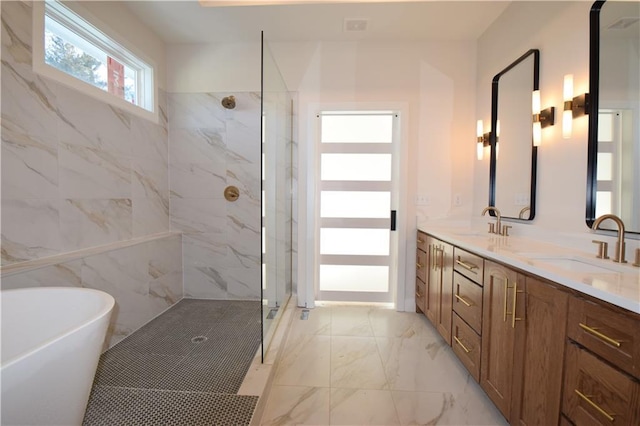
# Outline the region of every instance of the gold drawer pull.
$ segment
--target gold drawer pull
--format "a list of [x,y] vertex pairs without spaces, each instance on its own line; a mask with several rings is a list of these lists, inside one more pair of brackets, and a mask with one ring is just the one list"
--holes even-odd
[[464,304],[468,307],[470,307],[473,305],[467,301],[462,297],[457,294],[455,294],[456,299],[463,303]]
[[457,336],[453,336],[454,339],[457,344],[461,346],[463,350],[467,353],[469,353],[472,351],[468,349]]
[[579,390],[575,389],[575,393],[581,398],[605,417],[611,422],[615,421],[613,415],[608,413],[594,402],[587,396],[580,392]]
[[606,342],[607,343],[612,345],[618,348],[621,346],[621,343],[599,332],[594,328],[588,326],[582,323],[579,323],[579,325],[582,329],[591,334]]
[[419,244],[423,244],[425,241],[421,239],[417,239],[417,243]]
[[423,296],[417,292],[415,294],[418,299],[421,299]]
[[416,267],[419,269],[422,269],[423,265],[419,263],[416,263]]
[[468,263],[463,261],[458,258],[457,260],[456,258],[456,263],[466,269],[475,273],[473,270],[478,268],[478,266],[474,264]]

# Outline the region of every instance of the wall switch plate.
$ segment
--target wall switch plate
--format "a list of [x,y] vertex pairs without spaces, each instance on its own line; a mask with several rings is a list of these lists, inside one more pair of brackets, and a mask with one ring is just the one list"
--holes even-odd
[[462,198],[460,194],[454,194],[454,205],[457,206],[461,206],[462,204]]
[[430,203],[429,197],[428,196],[423,194],[420,194],[415,196],[415,204],[419,206],[428,206]]

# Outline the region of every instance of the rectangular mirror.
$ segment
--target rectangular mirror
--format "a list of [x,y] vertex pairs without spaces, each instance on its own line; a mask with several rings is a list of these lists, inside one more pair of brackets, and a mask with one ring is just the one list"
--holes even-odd
[[537,148],[533,146],[532,113],[532,93],[539,88],[539,50],[531,49],[495,76],[492,83],[491,145],[489,205],[499,209],[503,217],[524,220],[533,220],[535,213],[536,171]]
[[[590,228],[597,216],[610,213],[620,217],[629,233],[640,233],[640,8],[640,2],[616,1],[597,1],[592,5],[590,23],[590,76],[589,135],[586,222]],[[603,227],[611,224],[604,222]]]

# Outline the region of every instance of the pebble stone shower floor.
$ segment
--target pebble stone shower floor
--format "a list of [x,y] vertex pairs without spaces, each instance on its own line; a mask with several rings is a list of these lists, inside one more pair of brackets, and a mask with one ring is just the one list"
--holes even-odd
[[260,344],[261,332],[260,302],[184,299],[101,355],[83,424],[87,426],[156,425],[249,425],[258,400],[257,396],[236,395]]

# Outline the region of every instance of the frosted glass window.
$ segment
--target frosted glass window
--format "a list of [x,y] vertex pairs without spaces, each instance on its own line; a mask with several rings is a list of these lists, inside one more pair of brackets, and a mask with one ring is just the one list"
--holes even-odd
[[393,116],[389,115],[322,115],[322,130],[321,143],[392,143]]
[[613,165],[613,155],[610,153],[597,153],[597,181],[609,181],[613,179],[612,167]]
[[391,181],[391,170],[392,158],[391,154],[331,154],[327,153],[321,155],[321,179],[327,181]]
[[320,250],[321,254],[332,255],[380,255],[384,256],[389,255],[389,235],[390,231],[387,229],[370,229],[340,228],[322,228],[320,232]]
[[320,280],[319,285],[321,291],[348,291],[387,292],[389,289],[389,266],[349,265],[320,265]]
[[609,191],[597,191],[596,198],[596,218],[604,214],[610,214],[612,211],[612,193]]
[[609,113],[602,113],[598,115],[598,141],[605,142],[609,142],[613,141],[614,137],[614,115]]
[[390,193],[379,191],[321,191],[321,217],[332,218],[388,218],[390,215]]

